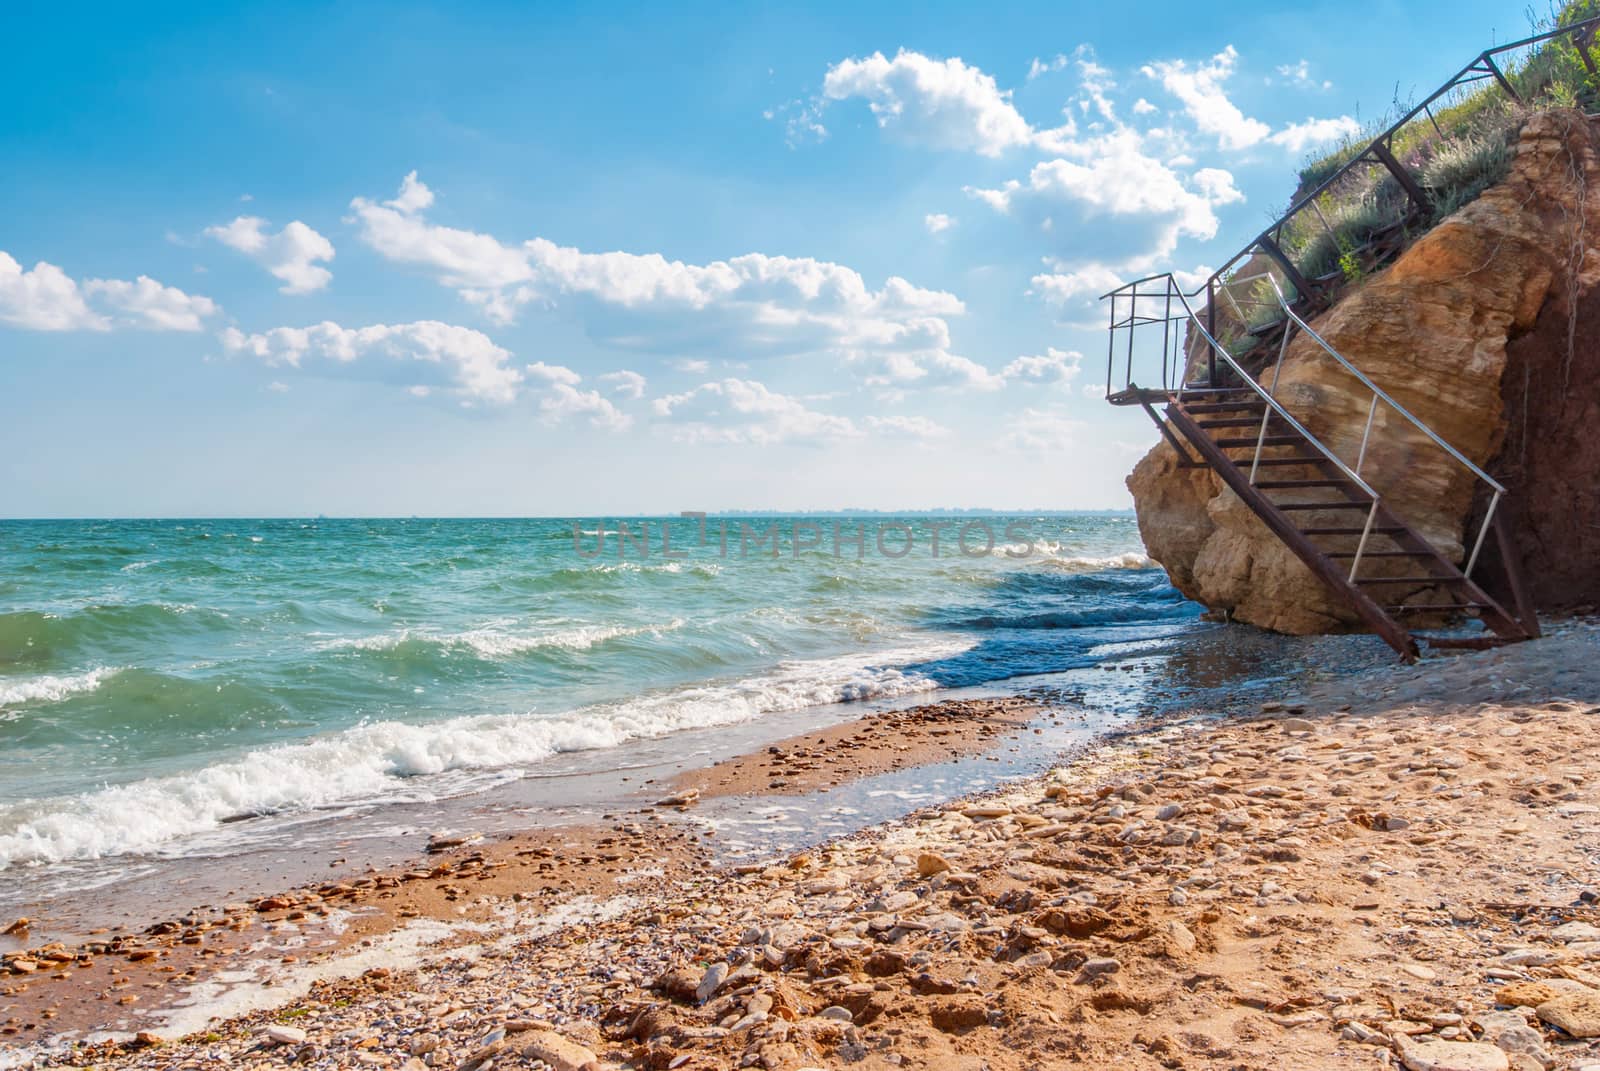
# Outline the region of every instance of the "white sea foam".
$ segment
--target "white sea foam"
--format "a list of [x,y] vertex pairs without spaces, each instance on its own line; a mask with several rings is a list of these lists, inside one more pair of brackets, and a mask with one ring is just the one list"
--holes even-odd
[[103,680],[117,672],[115,668],[100,667],[81,674],[66,676],[41,676],[0,681],[0,710],[29,703],[58,702],[73,695],[93,691],[99,687]]
[[[611,747],[682,730],[735,724],[778,712],[823,704],[932,691],[939,686],[932,678],[892,667],[953,654],[971,645],[965,642],[935,641],[919,647],[781,664],[770,673],[742,680],[694,686],[581,709],[561,715],[482,715],[420,725],[389,721],[366,724],[335,734],[266,749],[187,773],[115,786],[72,797],[0,805],[0,870],[12,865],[157,851],[179,839],[215,830],[224,819],[242,814],[292,811],[391,796],[405,783],[398,779],[530,764],[560,753]],[[429,791],[427,781],[406,786],[412,799]]]
[[316,645],[319,650],[392,650],[408,642],[418,642],[445,648],[466,648],[485,658],[499,658],[542,648],[584,650],[613,639],[641,635],[656,635],[682,628],[683,619],[674,619],[668,622],[646,626],[609,626],[591,625],[541,632],[509,632],[503,623],[461,632],[448,633],[419,629],[406,629],[364,637],[344,637],[322,641]]
[[1109,570],[1126,569],[1130,570],[1154,568],[1156,563],[1143,552],[1129,552],[1121,554],[1102,556],[1086,556],[1050,557],[1045,559],[1045,565],[1071,572],[1097,572]]

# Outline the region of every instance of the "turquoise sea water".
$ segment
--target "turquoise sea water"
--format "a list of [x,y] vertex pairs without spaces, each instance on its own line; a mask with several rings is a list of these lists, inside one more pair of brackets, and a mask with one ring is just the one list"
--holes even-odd
[[[295,816],[354,803],[455,797],[526,775],[554,757],[697,728],[776,718],[818,704],[926,693],[1086,665],[1098,643],[1179,634],[1199,617],[1144,557],[1131,516],[900,517],[673,520],[666,558],[659,520],[649,522],[648,555],[642,555],[636,519],[619,551],[618,521],[510,520],[0,521],[0,873],[77,860],[157,854],[170,857],[245,816]],[[751,539],[775,524],[778,548]]]

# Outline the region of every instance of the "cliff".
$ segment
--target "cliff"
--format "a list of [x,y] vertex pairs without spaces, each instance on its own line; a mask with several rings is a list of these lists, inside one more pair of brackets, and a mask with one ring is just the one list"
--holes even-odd
[[[1545,609],[1600,600],[1600,323],[1586,314],[1600,309],[1600,157],[1600,132],[1576,110],[1539,112],[1523,126],[1508,177],[1418,239],[1387,268],[1374,274],[1311,324],[1331,344],[1442,437],[1508,486],[1507,514],[1536,604]],[[1141,460],[1128,480],[1146,547],[1184,594],[1238,620],[1291,634],[1331,631],[1355,625],[1355,616],[1208,470],[1179,469],[1173,449],[1163,441]],[[1463,532],[1484,507],[1468,471],[1382,406],[1362,472],[1397,512],[1431,541],[1463,558]],[[1342,458],[1355,461],[1371,396],[1308,337],[1293,340],[1284,357],[1277,396],[1294,415]],[[1431,602],[1425,590],[1409,596]]]

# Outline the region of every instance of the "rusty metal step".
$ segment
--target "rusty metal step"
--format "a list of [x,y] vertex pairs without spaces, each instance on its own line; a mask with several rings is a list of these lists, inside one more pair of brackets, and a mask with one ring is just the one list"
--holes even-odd
[[1473,602],[1458,603],[1405,605],[1383,606],[1384,612],[1391,614],[1407,614],[1433,612],[1457,612],[1486,609],[1488,604]]
[[1316,479],[1314,480],[1290,480],[1256,481],[1254,485],[1259,489],[1266,490],[1329,487],[1355,487],[1348,479]]
[[[1368,550],[1360,554],[1362,558],[1376,557],[1381,558],[1435,558],[1434,552],[1410,551],[1376,551]],[[1354,551],[1326,551],[1328,558],[1355,558],[1358,553]]]
[[1416,583],[1437,586],[1449,586],[1455,582],[1455,578],[1431,575],[1427,576],[1381,577],[1358,577],[1354,582],[1358,584],[1370,584],[1379,585]]
[[1360,501],[1351,500],[1342,502],[1320,503],[1275,503],[1277,509],[1285,511],[1316,511],[1325,510],[1370,509],[1372,505],[1372,500]]
[[1245,447],[1266,446],[1294,445],[1304,443],[1306,438],[1297,433],[1289,435],[1268,435],[1263,438],[1252,437],[1248,438],[1230,438],[1214,440],[1217,446],[1224,449],[1240,448]]
[[1284,466],[1288,465],[1303,466],[1329,463],[1327,459],[1319,455],[1312,457],[1268,458],[1262,458],[1253,463],[1259,466]]
[[1266,403],[1258,399],[1251,401],[1247,400],[1235,403],[1225,402],[1211,402],[1181,403],[1186,410],[1193,414],[1219,412],[1235,412],[1247,409],[1252,409],[1259,413],[1266,408]]
[[[1329,527],[1298,529],[1304,535],[1352,535],[1359,536],[1368,529],[1361,527],[1349,528]],[[1381,534],[1386,535],[1403,533],[1408,530],[1402,526],[1375,526],[1370,529],[1370,534],[1377,535]]]
[[[1206,420],[1197,421],[1197,425],[1202,428],[1243,427],[1259,427],[1262,422],[1260,414],[1253,417]],[[1269,426],[1282,423],[1281,417],[1274,415],[1273,419],[1269,422]]]

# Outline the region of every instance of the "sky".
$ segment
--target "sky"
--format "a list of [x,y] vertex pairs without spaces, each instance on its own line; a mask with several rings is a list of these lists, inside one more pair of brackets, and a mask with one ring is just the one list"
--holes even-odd
[[1529,31],[1521,3],[1316,0],[1278,7],[1191,4],[815,5],[304,4],[14,4],[0,17],[0,313],[0,516],[610,515],[729,509],[1120,508],[1131,504],[1122,480],[1157,435],[1142,413],[1105,405],[1105,312],[1096,298],[1122,280],[1168,269],[1195,278],[1226,262],[1285,205],[1303,159],[1444,80],[1481,49]]

